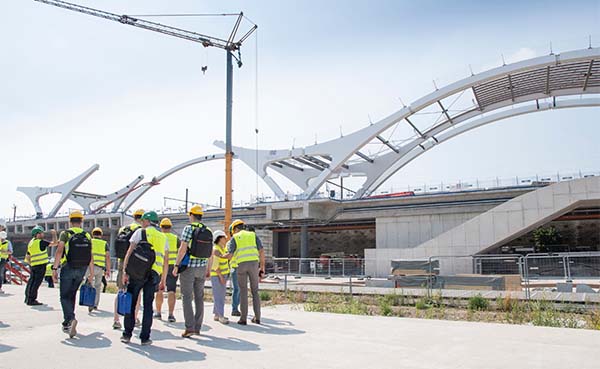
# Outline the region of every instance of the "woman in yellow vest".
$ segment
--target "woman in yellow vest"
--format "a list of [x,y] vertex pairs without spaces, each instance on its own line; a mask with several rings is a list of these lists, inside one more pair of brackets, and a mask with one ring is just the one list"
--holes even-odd
[[[172,221],[168,218],[163,218],[160,223],[161,230],[167,238],[169,244],[168,261],[168,273],[166,279],[166,288],[168,295],[168,322],[172,323],[176,322],[174,315],[174,311],[176,300],[176,292],[178,277],[173,275],[173,271],[178,252],[179,242],[178,236],[172,232]],[[154,318],[159,319],[163,318],[161,314],[163,302],[163,291],[158,291],[156,294],[156,309],[154,314]]]
[[[96,291],[95,301],[94,306],[88,308],[89,312],[96,310],[98,306],[101,292],[102,292],[102,280],[103,276],[110,278],[111,263],[110,256],[110,250],[107,242],[102,239],[103,233],[102,228],[97,227],[92,230],[92,255],[94,266],[92,280],[92,284]],[[89,267],[85,278],[88,279],[90,272]]]
[[2,287],[4,281],[5,273],[5,266],[9,258],[12,253],[12,244],[8,240],[6,231],[2,228],[0,231],[0,294],[3,294]]
[[49,260],[48,253],[48,248],[56,246],[58,242],[55,229],[51,230],[52,238],[52,242],[44,241],[44,229],[40,226],[35,226],[31,232],[32,238],[27,247],[27,256],[31,269],[31,273],[25,291],[25,303],[29,306],[33,306],[44,305],[37,301],[38,291],[46,272],[46,266]]
[[227,280],[230,272],[229,267],[229,262],[228,258],[224,257],[227,253],[227,239],[224,231],[216,230],[213,235],[214,243],[212,256],[209,260],[208,268],[210,271],[211,282],[214,304],[213,308],[214,320],[227,325],[230,321],[224,315],[224,310]]

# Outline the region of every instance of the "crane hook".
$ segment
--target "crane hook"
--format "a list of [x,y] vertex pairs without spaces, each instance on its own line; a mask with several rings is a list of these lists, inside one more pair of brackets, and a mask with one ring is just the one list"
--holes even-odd
[[204,76],[206,72],[208,68],[208,67],[209,66],[205,65],[201,67],[201,69],[203,73]]

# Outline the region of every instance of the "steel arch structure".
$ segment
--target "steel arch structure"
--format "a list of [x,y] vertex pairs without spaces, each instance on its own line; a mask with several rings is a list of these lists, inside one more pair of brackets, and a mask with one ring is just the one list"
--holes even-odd
[[[284,195],[281,185],[268,174],[268,169],[279,173],[294,183],[303,191],[299,198],[312,199],[328,180],[341,176],[362,176],[366,178],[361,188],[356,191],[355,198],[368,196],[391,176],[408,163],[437,145],[470,130],[496,121],[523,114],[553,109],[600,106],[600,100],[596,98],[581,99],[582,95],[600,94],[600,48],[591,48],[538,57],[506,65],[476,74],[438,89],[365,128],[340,138],[305,147],[286,150],[256,150],[239,147],[234,148],[236,156],[262,177],[278,198],[282,199]],[[412,135],[398,144],[383,134],[400,123],[412,129]],[[413,118],[433,107],[442,119],[425,125],[415,123]],[[467,91],[471,96],[473,103],[455,114],[450,108],[454,99],[459,99]],[[365,148],[372,144],[378,144],[386,149],[373,155],[365,152]],[[215,145],[224,149],[222,141],[216,141]]]

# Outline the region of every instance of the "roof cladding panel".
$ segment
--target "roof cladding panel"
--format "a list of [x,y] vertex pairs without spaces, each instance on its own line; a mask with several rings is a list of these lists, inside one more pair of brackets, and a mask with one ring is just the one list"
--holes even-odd
[[506,75],[491,81],[474,86],[473,90],[480,105],[481,109],[497,103],[537,93],[548,94],[552,91],[559,90],[577,88],[583,89],[587,79],[587,87],[595,87],[600,86],[600,61],[595,60],[560,64],[531,70],[510,75]]

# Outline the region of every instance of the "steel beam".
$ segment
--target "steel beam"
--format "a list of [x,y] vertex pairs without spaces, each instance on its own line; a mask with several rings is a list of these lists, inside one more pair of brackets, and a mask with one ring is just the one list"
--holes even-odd
[[374,161],[373,159],[359,151],[356,151],[355,154],[363,159],[368,162],[373,163]]
[[379,140],[397,154],[401,152],[387,140],[386,140],[382,137],[379,135],[378,135],[375,137]]
[[440,100],[437,100],[437,104],[439,105],[442,110],[443,114],[446,116],[447,120],[451,123],[453,123],[452,119],[449,114],[448,112],[442,104]]
[[594,60],[592,59],[589,64],[588,70],[586,74],[584,83],[583,87],[583,91],[586,91],[589,79],[592,74],[592,71]]

